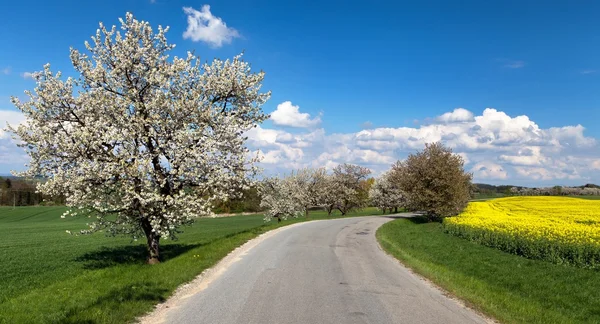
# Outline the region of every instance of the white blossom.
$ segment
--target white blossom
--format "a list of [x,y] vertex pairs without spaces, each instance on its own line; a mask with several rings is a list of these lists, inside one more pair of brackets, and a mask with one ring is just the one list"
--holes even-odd
[[259,188],[262,199],[261,206],[266,209],[265,221],[276,217],[279,221],[288,217],[297,217],[303,213],[308,217],[309,208],[322,207],[327,209],[329,216],[334,209],[339,209],[343,215],[353,209],[365,207],[367,200],[366,178],[371,172],[366,168],[349,164],[343,164],[335,168],[333,174],[327,174],[325,168],[312,169],[306,168],[295,171],[288,175],[281,178],[275,177],[265,179]]
[[337,208],[344,215],[354,209],[365,207],[368,201],[368,189],[366,186],[366,181],[371,172],[368,168],[351,164],[346,163],[335,166],[333,173],[329,181],[328,188],[329,194],[327,198],[329,206],[328,212],[330,213],[332,208]]
[[299,189],[296,180],[295,182],[291,176],[282,178],[276,177],[265,178],[259,185],[258,187],[261,198],[260,206],[265,209],[265,221],[269,221],[273,218],[277,218],[279,221],[287,219],[290,217],[298,217],[305,212],[305,207],[303,202],[297,194]]
[[384,212],[387,210],[391,211],[404,206],[406,201],[406,196],[398,186],[394,183],[389,171],[384,173],[378,178],[376,179],[369,192],[369,197],[372,205],[378,208]]

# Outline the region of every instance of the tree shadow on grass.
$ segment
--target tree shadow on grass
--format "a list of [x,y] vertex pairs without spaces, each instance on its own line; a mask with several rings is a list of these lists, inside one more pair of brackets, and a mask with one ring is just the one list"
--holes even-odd
[[[145,264],[148,254],[146,245],[134,245],[108,248],[103,247],[95,251],[86,253],[76,258],[75,261],[84,263],[84,269],[90,270],[107,268],[118,265],[129,264]],[[188,251],[207,244],[167,244],[161,246],[161,261],[166,261],[176,257]]]
[[429,218],[424,215],[417,215],[417,216],[409,218],[409,222],[410,221],[415,224],[419,224],[436,223],[441,223],[441,221],[433,220]]
[[102,321],[95,318],[97,313],[105,313],[123,306],[127,307],[127,302],[148,301],[155,303],[164,302],[169,291],[167,289],[159,287],[155,282],[134,282],[110,291],[96,299],[92,304],[85,305],[84,307],[77,307],[70,309],[65,313],[65,318],[61,319],[61,323],[98,323]]
[[401,212],[403,213],[387,214],[379,215],[382,217],[396,219],[407,219],[413,222],[420,224],[424,222],[428,222],[427,218],[425,214],[421,212]]
[[[92,270],[97,269],[101,269],[124,264],[144,264],[148,256],[147,247],[143,244],[130,245],[117,247],[102,247],[96,251],[86,253],[76,258],[75,261],[84,263],[84,269]],[[243,230],[227,234],[209,241],[193,244],[183,244],[173,243],[161,245],[160,250],[160,260],[163,262],[176,257],[193,249],[213,243],[218,240],[225,239],[248,232],[253,233],[260,233],[264,230],[261,226],[247,230]]]
[[427,217],[424,213],[416,212],[411,213],[394,214],[388,215],[380,215],[383,217],[395,219],[406,219],[415,224],[439,223],[441,223],[443,219],[431,219]]

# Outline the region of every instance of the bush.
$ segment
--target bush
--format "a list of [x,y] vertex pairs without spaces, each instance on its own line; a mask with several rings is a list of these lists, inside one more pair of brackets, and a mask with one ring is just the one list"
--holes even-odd
[[403,162],[398,161],[392,168],[392,176],[402,191],[406,192],[407,200],[407,206],[409,210],[425,212],[429,220],[439,220],[445,217],[456,215],[465,208],[470,198],[471,183],[472,175],[464,171],[464,160],[459,155],[453,154],[451,149],[439,143],[426,144],[424,150],[411,155]]

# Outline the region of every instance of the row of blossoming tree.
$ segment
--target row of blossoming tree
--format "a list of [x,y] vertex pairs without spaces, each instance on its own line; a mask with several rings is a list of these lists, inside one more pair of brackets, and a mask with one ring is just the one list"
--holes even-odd
[[370,184],[368,178],[371,172],[368,168],[351,164],[342,164],[335,167],[332,173],[328,173],[324,168],[313,169],[307,168],[296,171],[281,177],[270,177],[263,180],[259,185],[259,192],[262,199],[261,205],[265,210],[265,219],[270,220],[274,218],[280,221],[289,217],[297,217],[301,215],[309,216],[309,209],[320,207],[326,209],[329,215],[335,210],[339,210],[343,216],[352,210],[364,207],[368,204],[368,189]]
[[383,173],[371,184],[367,179],[371,172],[367,168],[350,164],[338,165],[330,175],[323,169],[302,169],[283,177],[273,177],[265,179],[259,186],[259,191],[262,198],[261,205],[265,210],[265,220],[275,218],[279,220],[308,214],[310,208],[319,207],[326,209],[329,215],[336,208],[345,216],[350,210],[364,207],[369,204],[378,208],[384,212],[398,212],[399,208],[423,212],[431,220],[438,220],[444,217],[455,215],[464,209],[470,198],[471,181],[472,175],[464,171],[464,160],[439,142],[426,145],[424,150],[410,155],[406,160],[396,162],[391,169]]

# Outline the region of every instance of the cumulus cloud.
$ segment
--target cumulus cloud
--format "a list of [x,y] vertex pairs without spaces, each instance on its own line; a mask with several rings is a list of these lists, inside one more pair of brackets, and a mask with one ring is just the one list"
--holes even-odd
[[[405,158],[409,154],[423,149],[425,143],[441,141],[466,161],[466,170],[473,172],[475,181],[516,182],[523,184],[542,181],[574,182],[591,181],[600,177],[600,145],[596,139],[585,135],[585,128],[579,124],[543,129],[527,116],[511,116],[497,109],[489,108],[476,115],[462,107],[430,120],[429,124],[410,127],[364,129],[358,132],[329,134],[323,128],[311,128],[292,133],[279,129],[254,128],[251,132],[249,143],[253,149],[262,149],[264,153],[275,152],[265,156],[272,164],[268,167],[283,169],[297,167],[333,166],[346,162],[360,164],[378,172],[388,169],[394,161]],[[308,114],[288,120],[312,120]],[[303,115],[297,110],[291,110],[297,115]],[[287,122],[273,124],[289,126]]]
[[508,175],[501,165],[488,161],[483,161],[475,164],[470,170],[473,174],[475,179],[486,179],[484,180],[492,179],[490,180],[499,179],[507,179]]
[[510,155],[503,154],[499,156],[499,160],[506,163],[514,165],[527,166],[537,166],[545,164],[548,159],[541,154],[541,147],[532,146],[534,147],[525,147],[517,151],[516,154]]
[[28,159],[28,158],[24,151],[16,145],[16,141],[12,138],[11,134],[5,131],[5,128],[9,125],[16,126],[26,121],[24,117],[19,111],[5,110],[0,110],[0,164],[9,164],[13,165],[17,163],[25,163]]
[[472,121],[474,117],[472,112],[469,111],[463,108],[456,108],[454,111],[445,113],[441,115],[436,118],[437,121],[446,123],[455,122],[467,122]]
[[574,180],[581,179],[581,176],[576,172],[566,172],[559,170],[551,169],[540,167],[516,167],[515,169],[518,175],[522,176],[522,177],[534,180],[542,181],[561,180],[565,179]]
[[201,41],[206,43],[213,48],[218,48],[223,46],[223,44],[230,44],[234,38],[240,37],[239,32],[235,29],[227,26],[225,22],[219,17],[214,16],[211,12],[209,5],[203,5],[200,11],[189,7],[182,8],[187,16],[188,25],[186,30],[183,34],[183,39],[190,39],[195,42]]
[[16,126],[24,122],[25,118],[22,113],[18,111],[8,110],[0,110],[0,139],[6,138],[10,138],[10,135],[3,130],[9,125]]
[[309,128],[318,126],[321,122],[320,116],[318,116],[312,119],[309,113],[301,113],[299,110],[299,106],[293,105],[291,101],[285,101],[277,106],[277,109],[271,113],[271,119],[275,125],[282,126],[286,126],[300,128]]

